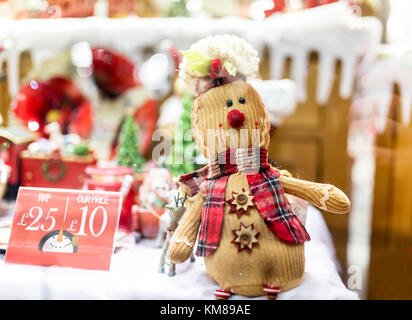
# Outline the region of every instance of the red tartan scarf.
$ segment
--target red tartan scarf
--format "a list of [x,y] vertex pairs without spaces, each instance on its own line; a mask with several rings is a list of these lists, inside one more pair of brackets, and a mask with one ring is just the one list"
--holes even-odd
[[268,228],[282,241],[299,244],[311,239],[303,225],[293,212],[281,186],[279,179],[279,172],[271,168],[267,161],[267,149],[235,149],[218,155],[214,159],[209,159],[208,166],[197,171],[180,177],[180,181],[188,185],[193,195],[198,192],[200,185],[203,181],[207,182],[205,201],[202,211],[201,224],[196,255],[201,256],[209,256],[215,251],[219,244],[222,224],[224,216],[226,184],[231,174],[241,171],[246,174],[255,206],[265,221]]

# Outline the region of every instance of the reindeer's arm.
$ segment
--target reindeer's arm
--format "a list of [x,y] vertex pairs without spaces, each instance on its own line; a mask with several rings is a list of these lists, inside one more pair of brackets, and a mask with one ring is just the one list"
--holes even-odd
[[285,171],[281,170],[280,181],[285,192],[294,195],[307,201],[313,205],[323,210],[334,213],[339,214],[347,213],[350,209],[351,205],[350,201],[344,192],[332,185],[312,182],[291,177],[291,175]]
[[176,263],[181,263],[187,260],[191,255],[197,236],[199,226],[201,219],[201,214],[204,201],[203,198],[203,194],[200,192],[193,197],[187,199],[185,205],[187,208],[176,230],[174,231],[173,236],[170,242],[169,255],[171,262]]

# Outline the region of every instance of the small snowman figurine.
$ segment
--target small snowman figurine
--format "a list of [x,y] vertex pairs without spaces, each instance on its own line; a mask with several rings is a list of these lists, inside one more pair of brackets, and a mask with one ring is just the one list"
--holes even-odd
[[197,96],[192,106],[192,127],[197,145],[207,160],[207,165],[197,171],[179,177],[180,193],[189,195],[185,205],[187,209],[170,242],[169,256],[172,262],[180,263],[188,259],[198,237],[197,255],[203,257],[208,274],[217,282],[221,289],[214,292],[217,299],[226,299],[235,294],[251,297],[266,295],[271,299],[276,298],[279,293],[296,287],[301,282],[304,272],[304,242],[310,240],[304,225],[294,212],[285,192],[306,201],[323,210],[340,214],[349,212],[350,202],[344,193],[332,185],[316,183],[293,178],[288,174],[271,167],[268,161],[268,152],[270,123],[266,109],[259,94],[245,79],[257,76],[259,58],[250,44],[236,36],[228,35],[216,35],[199,41],[186,51],[180,67],[180,74]]

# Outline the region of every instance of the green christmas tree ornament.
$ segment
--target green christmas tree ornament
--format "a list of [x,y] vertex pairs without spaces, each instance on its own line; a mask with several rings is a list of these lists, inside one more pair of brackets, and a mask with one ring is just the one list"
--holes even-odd
[[127,115],[124,122],[122,126],[120,139],[118,147],[117,156],[117,161],[118,165],[123,166],[134,168],[137,172],[141,172],[143,165],[145,161],[140,152],[140,149],[138,141],[138,126],[131,115]]
[[195,159],[196,155],[196,145],[193,138],[187,139],[187,133],[191,128],[191,109],[193,98],[189,94],[185,94],[182,99],[183,111],[178,123],[177,123],[173,137],[173,142],[172,151],[167,162],[169,169],[174,177],[185,173],[193,171],[196,169]]

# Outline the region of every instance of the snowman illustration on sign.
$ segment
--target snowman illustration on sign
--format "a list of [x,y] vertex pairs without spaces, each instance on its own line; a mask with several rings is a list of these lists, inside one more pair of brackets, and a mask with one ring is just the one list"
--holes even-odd
[[76,253],[78,248],[78,242],[79,238],[73,235],[69,232],[62,229],[56,230],[49,233],[44,236],[41,240],[39,244],[39,250],[45,252],[55,252],[72,253]]

